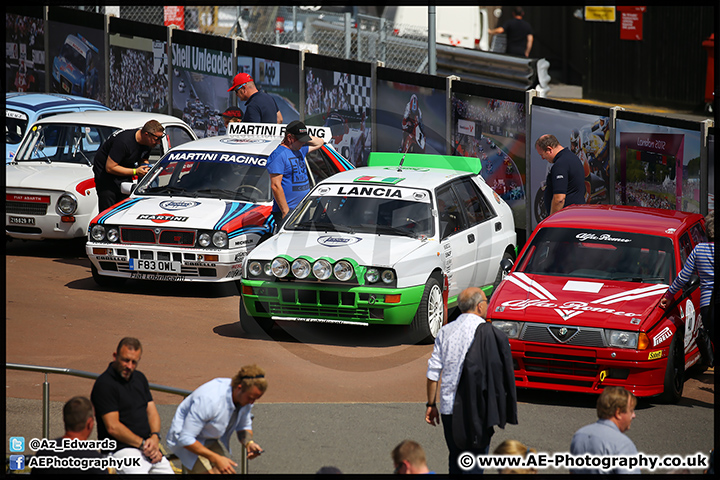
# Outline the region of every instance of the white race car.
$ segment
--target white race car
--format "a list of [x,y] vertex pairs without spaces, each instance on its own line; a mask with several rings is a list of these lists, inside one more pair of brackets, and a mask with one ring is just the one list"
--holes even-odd
[[369,166],[338,174],[316,186],[287,219],[278,233],[249,253],[243,268],[240,323],[247,332],[267,331],[279,320],[341,323],[410,325],[413,341],[431,340],[447,320],[447,307],[456,305],[459,292],[470,286],[480,286],[489,294],[504,276],[500,266],[502,259],[514,259],[516,252],[516,233],[511,209],[479,176],[481,165],[478,158],[418,154],[370,153]]
[[6,236],[24,240],[69,239],[87,236],[89,222],[99,212],[92,167],[94,156],[104,141],[117,130],[141,128],[147,121],[154,119],[163,124],[167,135],[151,153],[151,162],[160,158],[169,148],[197,138],[189,126],[176,117],[158,114],[120,111],[89,111],[85,112],[55,115],[36,122],[26,134],[12,162],[6,166]]
[[[271,234],[275,225],[271,212],[273,199],[266,164],[267,158],[279,144],[284,134],[284,125],[235,123],[230,128],[231,135],[210,137],[185,144],[168,152],[138,184],[130,198],[101,213],[91,223],[86,247],[95,281],[103,287],[121,283],[127,279],[210,282],[239,281],[242,261],[250,250]],[[308,154],[306,159],[311,185],[337,172],[354,167],[330,146],[325,145],[320,149]],[[309,127],[311,135],[329,138],[329,129]]]

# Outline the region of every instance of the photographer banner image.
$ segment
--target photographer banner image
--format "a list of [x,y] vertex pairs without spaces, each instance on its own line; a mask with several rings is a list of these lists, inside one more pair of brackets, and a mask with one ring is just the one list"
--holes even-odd
[[[299,100],[299,65],[270,59],[247,56],[237,56],[237,73],[247,73],[253,77],[256,87],[273,97],[282,115],[284,125],[300,118],[298,106]],[[233,106],[237,106],[244,111],[244,103],[237,98],[230,102]]]
[[107,103],[105,96],[105,54],[103,37],[104,33],[102,30],[50,21],[49,26],[49,52],[51,72],[50,92],[77,95]]
[[173,87],[172,97],[173,107],[173,115],[181,118],[192,127],[199,138],[220,135],[224,135],[226,131],[221,115],[229,106],[229,95],[227,91],[232,81],[232,55],[226,52],[188,45],[174,43],[172,47]]
[[46,75],[45,66],[45,53],[44,46],[45,36],[43,19],[39,18],[6,13],[6,52],[5,56],[6,66],[6,92],[44,92]]
[[371,147],[371,120],[370,115],[371,77],[310,67],[306,69],[305,83],[306,89],[305,120],[306,125],[325,126],[331,129],[332,139],[331,144],[347,159],[356,166],[365,166]]
[[689,212],[700,212],[700,132],[646,123],[617,119],[616,124],[616,199],[619,204],[678,210]]
[[168,73],[167,42],[118,34],[112,34],[110,38],[110,84],[114,87],[110,88],[110,98],[108,106],[114,110],[137,111],[157,113],[167,113]]
[[561,110],[533,105],[531,124],[530,152],[531,184],[529,188],[531,196],[532,214],[532,229],[548,215],[547,207],[544,203],[544,193],[547,175],[552,165],[540,157],[535,148],[535,141],[544,134],[553,134],[562,147],[568,148],[579,157],[583,164],[585,173],[585,202],[589,204],[607,204],[609,196],[609,150],[610,146],[609,117]]
[[452,101],[452,143],[454,155],[480,158],[482,166],[481,174],[489,186],[512,208],[516,228],[525,228],[526,224],[525,212],[526,122],[525,104],[453,92]]

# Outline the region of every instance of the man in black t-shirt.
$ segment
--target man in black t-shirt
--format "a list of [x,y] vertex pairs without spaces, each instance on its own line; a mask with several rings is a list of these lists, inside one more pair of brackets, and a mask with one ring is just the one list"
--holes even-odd
[[552,164],[551,168],[546,178],[546,188],[544,194],[545,205],[549,216],[568,205],[585,203],[585,173],[582,161],[569,149],[562,147],[555,136],[550,134],[545,134],[538,138],[535,147],[540,157]]
[[[174,474],[172,467],[159,449],[161,420],[153,400],[146,377],[136,369],[141,357],[142,348],[138,339],[127,337],[121,340],[113,356],[115,360],[110,363],[106,371],[97,378],[92,390],[91,399],[98,418],[98,439],[103,440],[107,438],[117,441],[116,450],[112,452],[113,457],[123,461],[123,473],[141,473]],[[127,464],[134,463],[134,467]]]
[[149,120],[141,129],[118,131],[110,137],[101,145],[94,158],[93,170],[98,200],[99,213],[128,197],[121,193],[120,184],[127,181],[131,181],[133,176],[137,175],[142,177],[149,171],[150,165],[146,163],[152,148],[163,140],[164,135],[164,128],[157,120]]
[[[84,441],[88,439],[92,432],[94,425],[93,406],[88,398],[80,396],[76,396],[69,400],[63,407],[63,417],[65,428],[65,434],[60,438],[54,440],[56,448],[51,450],[38,450],[35,455],[37,459],[30,459],[28,465],[32,467],[31,475],[44,474],[109,474],[108,468],[103,469],[99,467],[99,463],[104,457],[98,450],[82,450],[68,449],[59,451],[64,439]],[[81,464],[85,463],[89,466],[91,462],[98,462],[91,468],[82,469]],[[48,467],[32,466],[37,462],[47,462]],[[63,468],[59,464],[72,461],[74,465]]]
[[529,57],[534,38],[530,24],[523,19],[524,13],[522,7],[513,7],[513,17],[504,23],[503,26],[489,30],[490,35],[506,34],[506,54],[511,55],[525,57]]

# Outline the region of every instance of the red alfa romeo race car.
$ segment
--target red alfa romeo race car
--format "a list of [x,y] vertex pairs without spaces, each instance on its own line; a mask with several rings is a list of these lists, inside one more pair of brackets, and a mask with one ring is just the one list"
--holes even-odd
[[491,298],[487,314],[493,325],[506,333],[510,339],[517,387],[593,393],[600,393],[605,386],[623,386],[639,397],[662,395],[663,401],[676,402],[682,397],[685,370],[701,359],[696,343],[698,333],[700,290],[698,281],[691,281],[664,310],[657,305],[696,244],[706,240],[704,216],[679,211],[612,205],[580,205],[568,207],[541,222],[528,240],[514,266],[506,264],[507,275]]

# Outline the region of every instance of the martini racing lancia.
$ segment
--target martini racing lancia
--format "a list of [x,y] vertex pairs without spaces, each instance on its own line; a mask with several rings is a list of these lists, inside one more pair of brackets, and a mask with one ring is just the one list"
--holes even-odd
[[95,154],[105,140],[118,130],[141,128],[149,120],[158,120],[165,128],[166,137],[150,151],[150,162],[156,161],[172,147],[197,138],[191,128],[178,118],[167,115],[137,112],[115,111],[86,111],[49,116],[34,123],[24,137],[12,162],[6,166],[6,237],[26,240],[86,238],[90,220],[98,214],[98,203],[92,167]]
[[482,286],[488,294],[501,280],[500,260],[515,258],[516,236],[512,213],[507,204],[487,186],[480,175],[480,160],[475,158],[417,154],[370,153],[368,166],[340,173],[318,184],[287,218],[279,233],[250,252],[244,264],[240,318],[241,327],[250,332],[268,332],[277,320],[362,324],[408,325],[411,341],[432,340],[447,318],[446,311],[457,304],[458,293],[469,286]]
[[540,223],[523,249],[516,263],[491,299],[487,314],[493,325],[506,333],[510,339],[517,387],[593,393],[600,393],[606,386],[621,386],[641,397],[660,395],[667,402],[677,402],[682,396],[685,369],[698,362],[700,355],[696,343],[698,333],[700,292],[698,282],[690,282],[665,311],[657,305],[696,244],[706,241],[704,218],[698,214],[640,207],[599,205],[579,205],[565,208]]
[[[138,183],[129,198],[101,213],[91,221],[86,248],[95,282],[103,286],[120,283],[127,279],[211,282],[239,281],[242,262],[249,251],[270,235],[275,226],[271,213],[273,199],[266,164],[267,158],[279,144],[284,134],[285,125],[233,123],[229,126],[230,135],[210,137],[187,143],[168,152]],[[328,144],[306,156],[306,164],[311,186],[337,172],[353,167]],[[309,127],[310,134],[330,139],[329,130],[322,127]],[[129,192],[131,183],[122,185]]]

